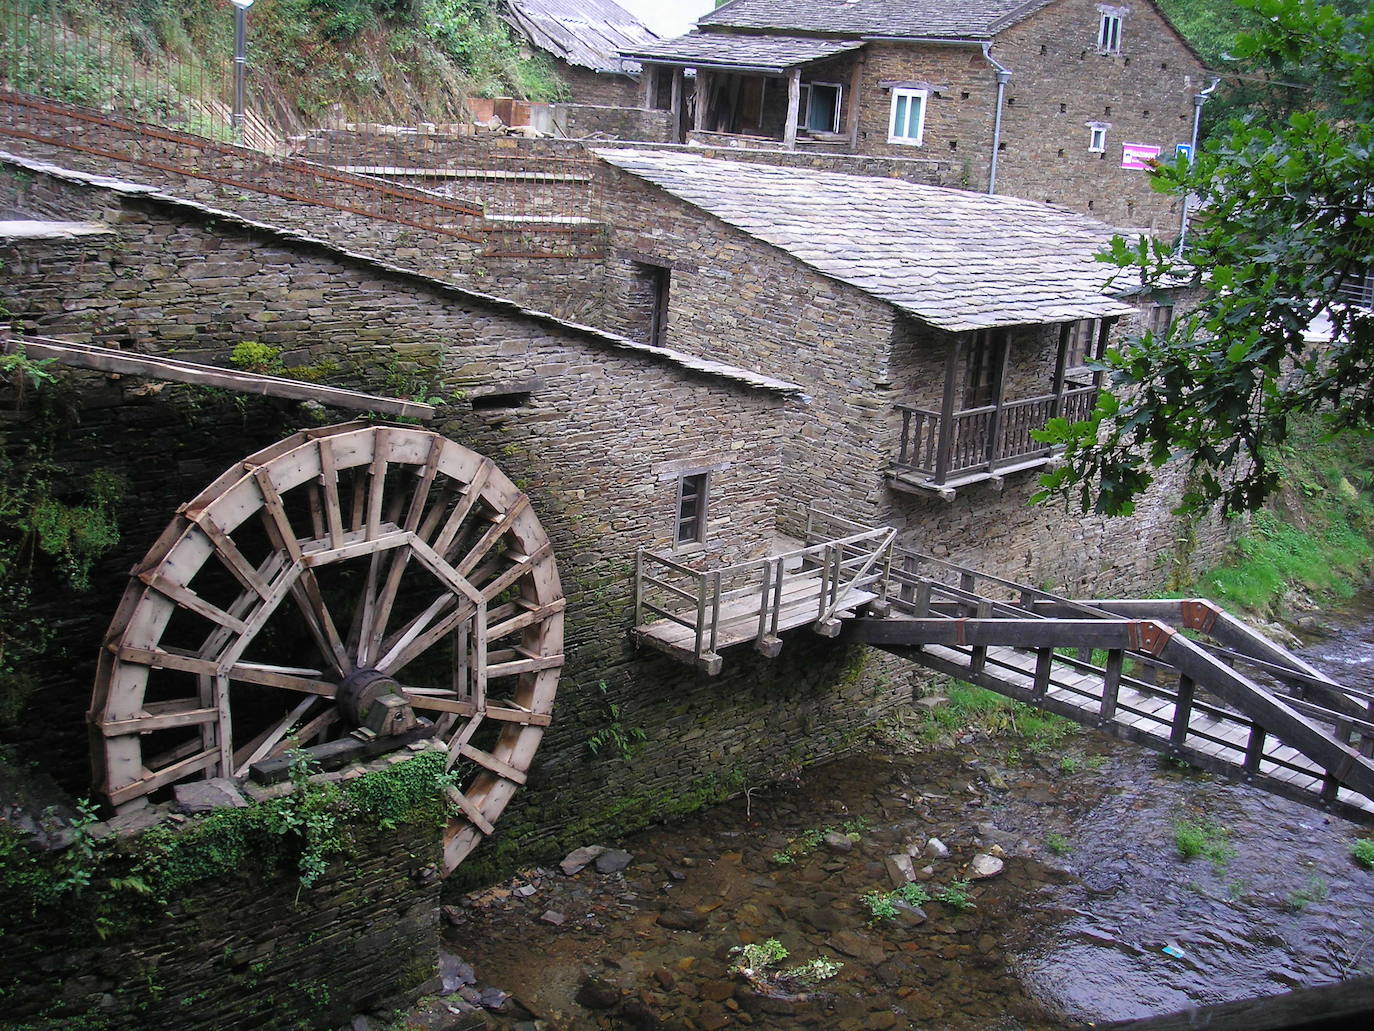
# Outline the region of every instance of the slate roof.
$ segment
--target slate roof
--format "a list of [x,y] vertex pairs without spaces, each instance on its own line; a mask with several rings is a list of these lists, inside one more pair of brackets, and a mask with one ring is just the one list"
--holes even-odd
[[697,20],[700,26],[787,30],[863,36],[887,36],[921,38],[991,39],[995,33],[1046,6],[1053,0],[804,0],[733,0]]
[[620,58],[619,52],[654,43],[660,38],[633,15],[611,0],[506,0],[501,9],[502,17],[527,38],[533,45],[570,63],[602,72],[620,72],[637,71],[636,67]]
[[1114,233],[1102,222],[1048,205],[878,177],[856,176],[663,152],[600,149],[595,152],[607,162],[660,187],[754,237],[786,251],[827,276],[852,285],[941,330],[958,331],[1129,314],[1134,309],[1105,293],[1110,269],[1093,258]]
[[624,52],[627,56],[647,60],[657,60],[694,66],[722,66],[756,68],[780,73],[789,68],[864,46],[862,40],[840,40],[810,37],[692,32],[685,36]]

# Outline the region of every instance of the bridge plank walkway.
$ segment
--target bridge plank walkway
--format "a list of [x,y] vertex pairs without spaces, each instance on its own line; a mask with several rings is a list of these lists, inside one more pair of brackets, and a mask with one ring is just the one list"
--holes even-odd
[[[1187,734],[1176,732],[1177,709],[1174,701],[1153,692],[1147,684],[1124,677],[1117,690],[1115,712],[1105,718],[1100,715],[1107,683],[1101,675],[1070,669],[1056,670],[1042,695],[1036,698],[1037,654],[1009,647],[987,647],[982,674],[973,672],[973,650],[929,644],[918,649],[892,648],[894,652],[928,667],[1026,701],[1117,737],[1128,739],[1220,773],[1235,774],[1244,771],[1252,727],[1250,720],[1216,707],[1194,705],[1187,714]],[[1321,796],[1326,773],[1320,764],[1273,736],[1265,734],[1254,772],[1240,774],[1247,780],[1282,795],[1310,804]],[[1325,806],[1355,819],[1367,820],[1374,816],[1374,801],[1348,788],[1338,788],[1336,797]]]

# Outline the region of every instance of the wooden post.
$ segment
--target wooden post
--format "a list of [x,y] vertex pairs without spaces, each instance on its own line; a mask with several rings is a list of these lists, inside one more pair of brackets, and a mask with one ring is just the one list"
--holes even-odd
[[1181,675],[1175,702],[1175,709],[1170,738],[1171,744],[1176,747],[1180,747],[1184,744],[1188,731],[1195,690],[1194,680],[1186,675]]
[[860,126],[860,106],[859,99],[862,86],[862,74],[866,60],[865,51],[861,50],[856,58],[852,67],[848,94],[847,121],[848,142],[851,153],[857,151]]
[[670,104],[671,132],[669,142],[679,143],[683,141],[682,124],[682,116],[684,77],[684,69],[680,67],[673,67],[671,75],[671,95]]
[[1124,652],[1120,649],[1109,650],[1104,676],[1100,717],[1103,723],[1113,720],[1116,709],[1124,657]]
[[993,471],[997,460],[1005,451],[1003,436],[1006,373],[1011,349],[1010,330],[994,330],[990,333],[1003,333],[999,355],[994,355],[997,362],[994,387],[995,391],[994,409],[988,439],[988,450],[986,458],[989,472]]
[[643,623],[643,573],[644,551],[641,547],[636,553],[634,581],[634,623],[637,627]]
[[711,73],[704,69],[697,68],[695,95],[694,130],[699,131],[705,131],[707,123],[707,110],[710,100],[712,77]]
[[965,340],[965,334],[957,334],[951,343],[947,353],[939,432],[939,438],[934,471],[934,480],[937,485],[942,485],[947,480],[951,449],[953,444],[953,421],[958,365],[962,348]]
[[[987,645],[972,645],[969,671],[975,677],[982,674],[986,665]],[[991,615],[991,603],[985,600],[978,603],[975,611],[976,617],[980,620],[988,619]]]
[[655,108],[657,99],[658,71],[658,65],[650,63],[643,63],[641,75],[642,101],[642,107],[651,110]]
[[[1100,361],[1105,353],[1110,332],[1116,323],[1118,318],[1102,318],[1099,328],[1094,357]],[[1104,376],[1103,370],[1099,370],[1094,373],[1093,384],[1095,388],[1101,389]]]
[[1036,654],[1036,667],[1032,688],[1034,696],[1038,699],[1045,697],[1049,684],[1054,653],[1053,648],[1039,648]]
[[788,101],[783,140],[786,150],[794,150],[796,146],[797,123],[800,105],[800,79],[801,71],[798,66],[790,70],[788,77]]
[[1061,327],[1058,350],[1054,375],[1054,397],[1051,409],[1051,418],[1061,417],[1063,406],[1063,400],[1066,384],[1066,378],[1067,352],[1070,338],[1072,334],[1073,323],[1064,323]]

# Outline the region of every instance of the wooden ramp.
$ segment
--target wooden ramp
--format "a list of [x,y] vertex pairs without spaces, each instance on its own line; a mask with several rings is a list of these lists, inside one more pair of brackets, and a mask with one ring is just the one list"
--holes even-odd
[[[846,638],[878,646],[917,663],[1211,770],[1252,783],[1271,792],[1355,819],[1374,820],[1374,726],[1369,695],[1345,689],[1207,602],[1118,600],[1052,603],[1037,598],[1027,609],[995,603],[983,617],[962,615],[968,606],[932,602],[924,616],[855,619]],[[1078,610],[1069,615],[1056,615],[1066,605]]]

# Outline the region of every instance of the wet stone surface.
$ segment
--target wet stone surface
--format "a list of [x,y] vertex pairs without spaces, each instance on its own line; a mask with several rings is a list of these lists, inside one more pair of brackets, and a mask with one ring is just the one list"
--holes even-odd
[[[685,823],[586,850],[566,875],[554,863],[455,901],[445,933],[450,949],[473,965],[476,1026],[534,1031],[615,1028],[703,1031],[742,1027],[850,1031],[916,1028],[992,1031],[1077,1026],[1280,992],[1374,971],[1374,875],[1352,863],[1349,843],[1370,831],[1257,791],[1163,763],[1155,754],[1084,732],[1047,753],[975,734],[943,748],[883,741],[840,763],[808,771],[800,783],[706,811]],[[837,974],[814,985],[784,985],[739,974],[739,946],[777,939],[790,954],[774,970],[825,958],[841,964]],[[1181,858],[1173,840],[1180,819],[1225,827],[1236,855],[1223,864]],[[877,918],[862,895],[893,898],[892,914]],[[510,993],[496,1010],[480,1006],[483,991]],[[973,909],[941,900],[951,886],[965,893]]]
[[[463,920],[445,931],[451,947],[473,964],[479,982],[511,993],[506,1009],[485,1012],[490,1028],[820,1028],[855,1031],[877,1028],[1003,1029],[1074,1026],[1329,982],[1374,966],[1367,942],[1374,933],[1374,876],[1352,864],[1347,849],[1358,828],[1246,788],[1163,766],[1153,754],[1084,734],[1065,746],[1078,760],[1072,775],[1060,769],[1061,754],[1008,756],[1008,743],[980,739],[950,750],[892,757],[873,754],[809,772],[800,786],[716,808],[682,825],[648,832],[621,844],[634,857],[623,870],[602,874],[590,863],[572,876],[540,868],[460,900]],[[789,953],[781,968],[825,957],[843,964],[837,974],[808,991],[773,997],[758,991],[734,970],[737,946],[777,938]],[[1173,822],[1180,818],[1220,821],[1239,852],[1222,870],[1202,859],[1181,860],[1173,844]],[[860,896],[893,890],[888,858],[917,855],[916,882],[932,899],[876,920]],[[939,901],[943,888],[964,880],[971,910]],[[1003,863],[998,874],[973,880],[969,866],[980,854]],[[824,830],[850,833],[848,850],[827,846]],[[559,925],[541,918],[550,910],[565,916]]]

